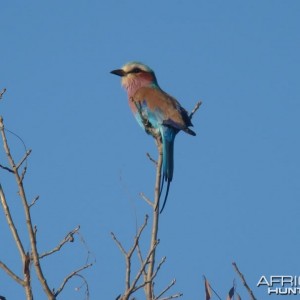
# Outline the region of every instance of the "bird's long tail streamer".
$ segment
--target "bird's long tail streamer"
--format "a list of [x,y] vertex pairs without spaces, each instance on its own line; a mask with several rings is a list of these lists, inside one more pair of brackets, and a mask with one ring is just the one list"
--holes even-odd
[[[164,208],[168,197],[169,189],[171,181],[169,180],[167,180],[167,188],[163,204],[161,210],[160,208],[160,212],[161,214]],[[163,181],[165,181],[164,178]],[[162,185],[163,187],[163,182]]]
[[173,177],[174,162],[173,160],[174,146],[174,142],[175,134],[171,131],[172,132],[169,131],[170,135],[167,140],[164,135],[163,138],[163,163],[162,170],[163,168],[163,173],[159,198],[160,199],[164,184],[165,180],[167,183],[167,187],[162,208],[159,210],[161,214],[164,208],[168,197],[170,185],[171,182]]

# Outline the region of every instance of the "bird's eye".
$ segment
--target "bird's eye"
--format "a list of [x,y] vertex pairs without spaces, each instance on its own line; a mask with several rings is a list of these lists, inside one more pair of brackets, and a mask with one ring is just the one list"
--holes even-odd
[[134,68],[130,73],[140,73],[141,71],[142,70],[138,68]]

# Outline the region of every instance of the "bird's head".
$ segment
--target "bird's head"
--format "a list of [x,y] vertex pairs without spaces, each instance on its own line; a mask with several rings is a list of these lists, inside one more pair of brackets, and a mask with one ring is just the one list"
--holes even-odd
[[152,69],[147,66],[147,65],[137,62],[130,62],[126,64],[120,69],[115,70],[111,71],[111,73],[122,77],[122,84],[130,95],[134,94],[136,90],[142,87],[146,86],[153,85],[157,86],[157,82],[155,74]]

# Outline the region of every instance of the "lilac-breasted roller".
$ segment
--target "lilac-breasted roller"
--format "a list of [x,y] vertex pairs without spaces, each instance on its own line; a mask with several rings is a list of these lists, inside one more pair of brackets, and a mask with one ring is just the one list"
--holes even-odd
[[173,163],[174,144],[174,140],[177,133],[182,130],[191,135],[196,136],[195,132],[187,127],[193,126],[186,110],[180,104],[177,100],[165,92],[159,86],[155,74],[152,69],[142,63],[134,62],[126,63],[121,69],[111,71],[111,73],[122,77],[122,86],[126,89],[130,107],[139,125],[147,131],[144,123],[145,119],[149,125],[160,133],[163,146],[163,160],[162,167],[163,171],[162,182],[162,187],[165,180],[167,183],[167,189],[161,213],[165,205],[168,195],[170,183],[173,177],[174,161]]

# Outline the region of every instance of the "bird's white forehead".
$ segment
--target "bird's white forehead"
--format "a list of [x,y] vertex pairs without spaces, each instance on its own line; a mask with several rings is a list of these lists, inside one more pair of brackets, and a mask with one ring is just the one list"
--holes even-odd
[[146,65],[142,63],[138,62],[130,62],[126,64],[122,67],[122,70],[126,72],[126,73],[134,69],[134,68],[138,68],[146,72],[153,72],[151,68],[150,68]]

